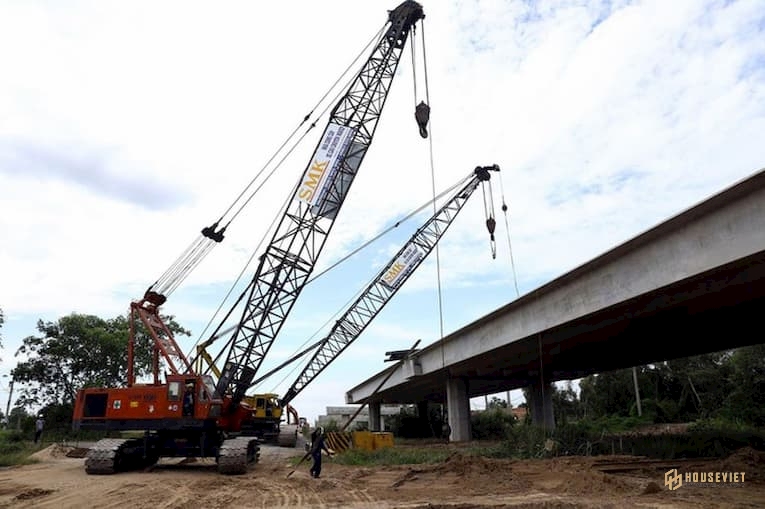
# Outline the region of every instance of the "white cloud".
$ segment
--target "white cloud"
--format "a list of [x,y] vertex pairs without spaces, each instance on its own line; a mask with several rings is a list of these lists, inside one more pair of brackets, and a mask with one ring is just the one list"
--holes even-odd
[[[160,2],[148,10],[140,4],[71,2],[65,8],[45,2],[4,3],[0,8],[0,265],[0,304],[6,312],[5,342],[9,350],[23,336],[34,333],[34,322],[75,311],[109,316],[124,312],[198,234],[221,214],[385,20],[394,3],[337,1],[268,4]],[[576,266],[765,166],[760,134],[765,128],[765,5],[762,0],[716,1],[560,2],[497,1],[424,3],[429,94],[432,111],[431,140],[420,139],[413,117],[414,103],[410,52],[405,52],[374,140],[317,267],[319,271],[433,196],[428,141],[433,143],[436,191],[446,188],[478,165],[499,163],[507,202],[515,266],[522,293]],[[479,189],[438,247],[447,326],[455,328],[515,297],[498,178],[493,178],[497,223],[497,259],[491,261]],[[228,231],[227,236],[166,305],[167,311],[199,333],[264,233],[303,168],[325,123],[323,119]],[[396,252],[418,223],[409,221],[407,232],[374,244],[304,294],[311,306],[297,305],[284,330],[297,337],[318,327]],[[380,358],[384,346],[438,333],[435,252],[360,340],[381,345],[369,358]],[[347,388],[359,381],[328,369],[317,382]],[[303,341],[284,338],[271,353],[283,353]],[[376,360],[356,373],[363,378],[383,366]],[[422,68],[418,69],[418,101],[426,94]]]

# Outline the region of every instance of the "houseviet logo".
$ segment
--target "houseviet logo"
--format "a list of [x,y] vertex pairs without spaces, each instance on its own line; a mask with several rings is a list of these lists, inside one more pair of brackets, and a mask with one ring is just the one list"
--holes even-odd
[[666,472],[664,477],[665,477],[664,483],[668,488],[670,490],[675,490],[682,486],[682,477],[676,469],[673,469]]
[[664,484],[670,490],[676,490],[684,485],[702,485],[737,484],[744,484],[746,472],[723,472],[719,471],[703,472],[686,472],[683,474],[679,473],[677,469],[672,469],[664,473]]

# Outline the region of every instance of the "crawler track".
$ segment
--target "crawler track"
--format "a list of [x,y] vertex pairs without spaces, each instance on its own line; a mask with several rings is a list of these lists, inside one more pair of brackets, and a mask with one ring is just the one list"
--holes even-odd
[[85,466],[86,473],[93,475],[107,475],[123,470],[127,470],[144,467],[154,463],[156,459],[151,460],[144,457],[143,444],[142,439],[101,439],[86,453]]
[[256,438],[252,437],[240,437],[226,440],[225,440],[220,449],[218,460],[218,472],[222,474],[234,475],[246,473],[249,466],[258,462],[260,454],[260,447]]
[[278,445],[281,447],[285,447],[292,448],[296,447],[297,442],[297,438],[298,426],[294,425],[282,425],[277,439]]

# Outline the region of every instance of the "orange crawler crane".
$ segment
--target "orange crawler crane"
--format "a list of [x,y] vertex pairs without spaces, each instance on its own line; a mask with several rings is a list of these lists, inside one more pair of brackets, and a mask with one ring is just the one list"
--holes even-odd
[[[135,334],[131,331],[128,347],[128,371],[125,388],[86,388],[77,393],[73,419],[73,429],[90,430],[140,431],[144,434],[138,438],[100,440],[87,454],[85,468],[88,474],[104,474],[151,465],[161,457],[211,457],[216,459],[219,472],[226,474],[242,474],[259,459],[259,438],[245,432],[256,414],[246,401],[246,392],[297,298],[306,284],[370,145],[410,32],[424,16],[421,4],[407,0],[388,13],[388,19],[375,46],[330,114],[327,126],[283,214],[246,290],[241,318],[225,349],[226,359],[217,382],[211,375],[195,372],[160,317],[159,308],[190,271],[216,243],[221,242],[232,218],[223,217],[202,231],[200,236],[168,271],[147,290],[143,298],[131,304],[131,324],[138,320],[145,326],[153,340],[153,382],[144,384],[136,383],[134,368]],[[162,362],[165,375],[163,382],[159,374]]]

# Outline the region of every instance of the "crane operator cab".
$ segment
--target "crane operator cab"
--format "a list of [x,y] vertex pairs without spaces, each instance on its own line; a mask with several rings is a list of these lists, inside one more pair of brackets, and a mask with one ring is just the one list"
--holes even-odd
[[182,414],[185,417],[193,417],[194,415],[195,398],[194,393],[195,389],[193,380],[186,382],[184,389],[183,400],[182,409],[183,407]]

